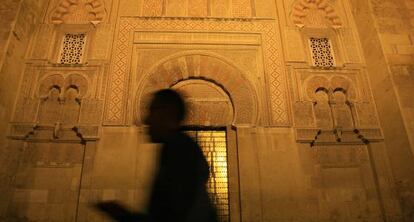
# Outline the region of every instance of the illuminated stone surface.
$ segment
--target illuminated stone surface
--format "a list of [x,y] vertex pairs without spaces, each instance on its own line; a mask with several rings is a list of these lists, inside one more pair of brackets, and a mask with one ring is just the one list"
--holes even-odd
[[190,108],[186,124],[208,130],[220,128],[226,130],[226,174],[228,202],[230,221],[386,221],[414,221],[414,57],[414,4],[408,0],[379,1],[375,0],[199,0],[190,1],[172,0],[5,0],[0,3],[0,174],[0,221],[105,221],[105,217],[89,207],[90,203],[100,200],[119,200],[134,209],[145,210],[157,153],[157,146],[148,142],[142,122],[150,94],[158,89],[171,87],[184,93]]

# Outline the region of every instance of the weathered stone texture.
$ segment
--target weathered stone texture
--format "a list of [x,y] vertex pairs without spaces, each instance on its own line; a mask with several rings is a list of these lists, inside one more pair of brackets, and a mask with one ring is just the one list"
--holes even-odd
[[14,27],[15,22],[17,19],[17,15],[21,0],[6,0],[8,1],[3,1],[1,5],[0,6],[0,17],[1,15],[0,28],[0,67],[2,66],[3,62],[8,46],[10,36]]
[[[411,161],[414,155],[414,134],[412,120],[414,116],[412,95],[414,95],[414,82],[412,67],[414,62],[413,41],[413,12],[412,1],[398,0],[390,0],[386,1],[351,1],[355,10],[356,25],[360,31],[360,35],[371,78],[372,87],[380,118],[381,123],[384,127],[385,142],[391,147],[387,149],[395,178],[397,182],[396,188],[400,196],[400,204],[402,205],[403,213],[407,220],[413,220],[414,216],[413,208],[414,204],[413,194],[414,178],[412,173],[414,166]],[[372,8],[368,7],[370,2]],[[380,48],[384,50],[377,50]]]
[[[7,211],[10,207],[10,198],[14,195],[11,191],[12,183],[14,177],[22,155],[22,144],[10,141],[6,139],[8,128],[8,123],[11,119],[14,106],[18,93],[15,89],[19,87],[24,72],[25,56],[35,27],[39,22],[43,14],[47,1],[2,1],[0,8],[1,12],[2,29],[0,43],[0,136],[0,174],[2,178],[0,182],[0,186],[4,195],[0,201],[0,220],[2,220]],[[4,34],[8,31],[7,38]]]

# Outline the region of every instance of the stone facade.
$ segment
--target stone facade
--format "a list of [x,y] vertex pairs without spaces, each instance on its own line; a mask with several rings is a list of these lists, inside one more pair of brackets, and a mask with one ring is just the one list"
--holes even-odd
[[157,89],[172,88],[181,91],[185,96],[190,110],[185,125],[212,129],[223,128],[227,134],[228,173],[230,221],[412,221],[414,217],[414,102],[411,98],[414,92],[413,67],[413,3],[408,0],[390,0],[382,2],[371,0],[56,0],[30,1],[0,2],[1,12],[10,19],[3,21],[14,26],[1,32],[0,51],[4,51],[0,58],[1,77],[0,86],[0,173],[0,220],[5,221],[106,221],[105,217],[92,209],[90,204],[100,200],[118,200],[137,210],[145,210],[158,146],[148,142],[142,120],[146,115],[149,95]]

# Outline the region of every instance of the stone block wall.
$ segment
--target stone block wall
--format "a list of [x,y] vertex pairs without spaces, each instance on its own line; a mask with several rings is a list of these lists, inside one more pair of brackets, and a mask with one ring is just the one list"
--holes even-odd
[[[407,0],[394,0],[383,2],[372,1],[372,8],[374,16],[378,29],[379,37],[390,72],[392,87],[395,92],[398,105],[411,149],[411,153],[407,152],[407,161],[411,160],[411,164],[414,159],[414,67],[414,5],[413,1]],[[405,216],[409,220],[414,220],[414,176],[407,178],[397,180],[397,191],[401,197],[401,202]],[[405,167],[409,169],[413,169],[411,165]]]
[[414,176],[413,172],[414,168],[414,151],[413,140],[414,136],[413,125],[413,113],[414,77],[413,65],[414,61],[413,52],[413,1],[398,0],[380,1],[361,1],[351,1],[353,12],[366,61],[372,89],[378,112],[380,121],[384,131],[386,150],[390,163],[395,182],[394,188],[398,194],[405,219],[411,221],[414,217]]
[[[17,18],[18,9],[21,2],[20,0],[12,0],[8,1],[5,1],[1,4],[0,9],[1,22],[0,39],[0,70],[2,68],[8,45],[15,22]],[[6,163],[7,159],[10,159],[11,152],[7,152],[3,150],[5,146],[5,138],[6,134],[5,130],[4,123],[2,123],[3,127],[0,129],[2,130],[0,142],[0,148],[1,146],[0,155],[0,170],[1,174],[0,179],[0,187],[5,187],[10,183],[10,179],[12,174],[7,173],[9,166],[12,162]],[[9,191],[6,189],[1,189],[1,193],[6,193],[5,197],[1,198],[0,203],[0,215],[2,215],[7,207],[9,195],[6,194]],[[0,116],[2,120],[7,121],[5,117],[7,108],[3,103],[0,107]],[[0,79],[4,79],[1,76]],[[4,90],[2,89],[0,92]]]
[[2,18],[1,22],[0,37],[0,67],[2,66],[4,57],[6,52],[10,36],[16,20],[19,7],[21,0],[9,0],[7,1],[3,1],[0,7],[0,14]]
[[23,0],[25,1],[2,1],[0,8],[1,23],[0,40],[0,134],[0,191],[2,194],[0,201],[0,217],[1,219],[8,207],[11,196],[10,186],[16,172],[22,152],[18,147],[23,148],[20,142],[8,140],[6,137],[8,133],[8,124],[11,119],[18,92],[17,88],[19,88],[24,70],[26,53],[35,28],[43,14],[48,1],[44,0],[40,1]]
[[[0,105],[0,130],[2,133],[7,131],[7,123],[11,118],[14,105],[18,91],[14,89],[19,87],[20,82],[23,75],[25,60],[26,54],[32,35],[35,30],[35,26],[39,23],[43,15],[47,1],[21,1],[21,4],[11,1],[7,1],[1,6],[4,13],[1,21],[6,24],[2,24],[2,29],[9,29],[7,38],[2,38],[0,42],[0,48],[2,53],[0,59],[0,98],[1,96]],[[4,144],[5,140],[4,136],[1,136],[0,143]],[[12,18],[13,13],[15,13],[14,18]]]
[[414,102],[413,98],[414,90],[414,3],[409,0],[393,0],[395,1],[377,2],[373,2],[372,7],[373,13],[375,18],[382,47],[391,72],[393,83],[396,93],[401,111],[409,138],[414,157]]
[[[410,209],[413,183],[412,144],[412,77],[412,40],[410,12],[412,5],[407,1],[390,0],[385,2],[353,0],[282,0],[105,0],[75,1],[70,0],[30,1],[22,1],[0,75],[0,130],[4,144],[6,132],[12,139],[0,152],[1,176],[0,219],[46,221],[106,221],[104,217],[89,206],[95,201],[117,199],[135,209],[144,209],[157,151],[145,138],[143,127],[131,126],[145,116],[145,100],[151,91],[165,87],[186,90],[193,96],[194,107],[200,102],[231,103],[229,118],[209,118],[193,115],[191,121],[204,126],[227,125],[229,152],[229,172],[231,221],[379,221],[385,218],[390,221],[402,221],[400,205],[408,222],[412,215]],[[70,64],[60,63],[66,34],[83,39],[82,54],[77,62]],[[212,90],[219,92],[220,96],[196,97]],[[199,113],[210,111],[199,106]],[[314,44],[322,44],[322,51]],[[317,54],[325,58],[318,61]]]

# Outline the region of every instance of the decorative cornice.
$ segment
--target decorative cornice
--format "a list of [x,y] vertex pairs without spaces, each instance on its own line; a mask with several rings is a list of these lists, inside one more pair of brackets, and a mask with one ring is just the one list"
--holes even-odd
[[371,142],[378,142],[384,140],[383,135],[381,129],[377,128],[355,129],[329,129],[307,128],[296,128],[295,131],[296,141],[300,143],[308,143],[312,146],[319,145],[338,145],[361,144],[367,144]]

